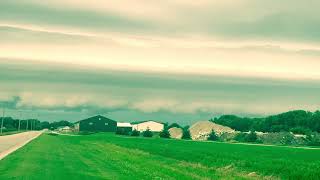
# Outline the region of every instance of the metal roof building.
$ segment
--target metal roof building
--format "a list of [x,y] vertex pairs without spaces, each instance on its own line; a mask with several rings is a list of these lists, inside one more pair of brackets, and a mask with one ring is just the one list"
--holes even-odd
[[116,121],[105,117],[100,115],[96,116],[79,121],[75,123],[75,129],[77,129],[79,131],[99,132],[116,132],[117,128],[117,123]]

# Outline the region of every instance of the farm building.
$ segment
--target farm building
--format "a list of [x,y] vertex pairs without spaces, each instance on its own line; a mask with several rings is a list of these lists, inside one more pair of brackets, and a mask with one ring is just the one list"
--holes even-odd
[[118,122],[117,125],[117,132],[127,133],[132,131],[132,125],[129,123]]
[[164,129],[164,125],[163,123],[151,120],[149,121],[135,122],[131,123],[133,128],[133,129],[137,130],[141,132],[144,131],[148,129],[151,131],[155,132],[159,132],[163,130]]
[[100,115],[79,121],[75,123],[75,129],[78,131],[82,131],[99,132],[116,132],[117,128],[117,122],[115,121]]

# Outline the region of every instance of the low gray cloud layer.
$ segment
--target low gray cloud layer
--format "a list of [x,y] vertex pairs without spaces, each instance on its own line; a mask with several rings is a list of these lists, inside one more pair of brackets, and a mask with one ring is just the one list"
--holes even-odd
[[186,75],[138,73],[119,71],[105,71],[101,69],[79,69],[72,67],[66,67],[59,69],[59,65],[33,64],[34,65],[8,62],[1,65],[1,92],[0,97],[2,101],[9,102],[8,108],[15,109],[38,109],[55,111],[78,112],[93,114],[96,113],[115,113],[121,111],[137,111],[143,113],[195,114],[199,113],[214,114],[236,113],[237,114],[269,114],[294,109],[301,109],[314,110],[318,108],[320,100],[317,95],[320,88],[320,84],[312,81],[294,81],[276,80],[214,76],[198,76]]
[[105,1],[93,0],[1,0],[0,5],[0,91],[0,101],[14,112],[23,109],[31,109],[47,113],[47,117],[53,117],[52,112],[62,115],[83,117],[83,113],[107,113],[126,116],[128,120],[132,116],[153,115],[160,117],[177,114],[181,117],[231,113],[240,114],[256,114],[261,115],[296,109],[314,110],[319,108],[320,73],[318,72],[320,51],[319,38],[320,19],[318,15],[319,0],[311,0],[307,2],[296,0],[273,1],[265,0],[201,0],[196,2],[187,0],[158,1],[142,0]]

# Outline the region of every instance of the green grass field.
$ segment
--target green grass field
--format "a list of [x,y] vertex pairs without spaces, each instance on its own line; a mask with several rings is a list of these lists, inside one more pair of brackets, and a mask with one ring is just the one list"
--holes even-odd
[[153,138],[149,139],[143,138],[127,137],[104,133],[84,136],[52,136],[45,134],[41,136],[26,146],[0,161],[0,179],[86,179],[215,179],[219,178],[226,179],[317,179],[320,177],[320,149],[303,149],[286,147],[266,146],[261,146],[207,142],[201,142],[177,140]]

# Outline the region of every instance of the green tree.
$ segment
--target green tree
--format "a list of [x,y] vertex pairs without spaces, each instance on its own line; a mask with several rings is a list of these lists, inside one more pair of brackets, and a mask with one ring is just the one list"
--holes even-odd
[[248,142],[256,142],[258,138],[256,133],[254,131],[250,131],[250,133],[245,136],[245,141]]
[[50,127],[50,123],[46,121],[42,121],[41,123],[40,121],[40,129],[49,129]]
[[224,115],[218,118],[214,118],[214,120],[209,120],[215,123],[230,127],[238,131],[248,131],[252,128],[253,128],[254,123],[255,119],[248,118],[244,117],[244,118],[233,115]]
[[183,131],[182,139],[191,139],[191,136],[188,125],[187,127],[184,128]]
[[310,129],[311,131],[315,131],[320,132],[320,111],[313,112],[315,113],[302,110],[296,110],[292,111],[286,112],[280,114],[268,116],[264,118],[256,118],[240,117],[233,115],[223,115],[218,118],[210,119],[215,123],[230,127],[238,131],[245,132],[253,129],[257,131],[268,132],[281,132],[283,131],[288,132],[292,130],[298,131],[302,130],[302,128],[306,129]]
[[177,123],[172,123],[172,124],[168,126],[168,129],[175,127],[178,128],[183,128]]
[[152,137],[153,136],[153,132],[152,131],[151,132],[149,128],[145,130],[142,135],[144,136],[142,137]]
[[291,128],[290,131],[291,132],[294,134],[302,134],[307,135],[311,133],[311,130],[309,128],[301,127],[293,127],[295,128]]
[[139,131],[135,129],[131,132],[131,136],[140,136],[140,131]]
[[219,138],[216,134],[214,130],[213,129],[209,135],[208,140],[211,141],[215,141],[219,140]]
[[116,133],[116,134],[121,135],[129,135],[129,131],[126,130],[121,128],[117,128]]
[[320,146],[320,134],[318,133],[312,133],[308,135],[307,134],[308,145],[311,146]]
[[160,132],[159,136],[162,138],[170,138],[170,133],[167,127],[165,128]]
[[234,138],[235,141],[241,142],[245,142],[246,134],[241,132],[239,134],[238,132]]

